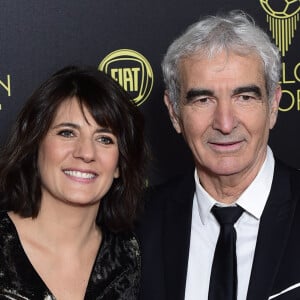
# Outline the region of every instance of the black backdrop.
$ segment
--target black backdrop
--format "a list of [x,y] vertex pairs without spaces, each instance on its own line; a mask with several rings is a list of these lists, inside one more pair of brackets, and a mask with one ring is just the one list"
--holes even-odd
[[[273,32],[279,46],[283,48],[281,36],[294,35],[287,43],[286,49],[282,49],[283,65],[282,79],[284,92],[277,124],[271,133],[270,144],[277,156],[291,165],[300,168],[300,141],[298,141],[298,132],[300,128],[300,60],[299,49],[300,41],[299,0],[290,0],[288,6],[284,0],[254,0],[250,1],[230,0],[177,0],[153,0],[149,1],[133,0],[93,0],[89,1],[73,0],[53,0],[49,1],[39,0],[0,0],[0,141],[4,144],[9,129],[22,105],[37,86],[54,72],[64,66],[71,64],[99,66],[108,56],[122,49],[129,49],[115,54],[107,66],[107,72],[113,72],[121,84],[127,83],[127,87],[134,97],[142,95],[139,107],[146,117],[146,135],[153,152],[153,159],[149,172],[150,183],[158,183],[183,170],[192,163],[189,152],[181,137],[177,135],[171,126],[162,100],[163,94],[163,86],[160,68],[161,59],[171,41],[181,33],[186,26],[198,20],[201,15],[212,14],[233,9],[241,9],[253,16],[257,23],[265,28],[271,37]],[[275,33],[274,24],[278,27]]]

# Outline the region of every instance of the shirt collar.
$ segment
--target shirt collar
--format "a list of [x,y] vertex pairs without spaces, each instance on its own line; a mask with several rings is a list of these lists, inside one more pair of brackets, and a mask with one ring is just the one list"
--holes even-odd
[[[268,145],[265,160],[260,170],[255,178],[245,191],[240,196],[235,203],[242,207],[248,213],[258,220],[260,219],[271,189],[274,171],[274,164],[275,166],[274,157],[272,151]],[[218,202],[206,192],[199,181],[196,169],[195,168],[194,176],[196,185],[195,196],[197,202],[200,218],[202,223],[205,224],[206,220],[210,213],[212,207],[216,204],[222,206],[226,206]]]

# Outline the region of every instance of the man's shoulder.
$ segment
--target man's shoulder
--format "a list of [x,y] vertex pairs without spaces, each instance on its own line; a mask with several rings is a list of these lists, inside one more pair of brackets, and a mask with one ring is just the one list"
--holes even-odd
[[284,162],[276,158],[275,163],[274,179],[277,180],[280,178],[284,179],[289,182],[291,187],[292,193],[296,192],[299,193],[300,189],[300,170],[287,164]]
[[163,222],[165,214],[167,208],[181,202],[181,205],[185,207],[190,205],[192,201],[193,196],[195,189],[195,184],[194,180],[193,171],[184,174],[180,174],[171,178],[164,182],[150,187],[146,190],[144,202],[144,209],[137,223],[138,227],[142,227],[147,226],[151,224],[150,228],[155,224],[160,226]]
[[151,186],[147,189],[146,194],[146,202],[153,202],[157,201],[161,203],[161,201],[166,201],[167,199],[176,197],[179,193],[186,193],[190,190],[193,194],[195,189],[194,175],[192,170],[186,171],[188,172],[178,174],[174,176],[159,184]]
[[297,219],[300,225],[300,170],[285,163],[277,159],[276,158],[275,163],[274,177],[272,185],[271,194],[273,198],[281,199],[285,199],[285,203],[289,205],[292,209],[294,217],[294,219]]

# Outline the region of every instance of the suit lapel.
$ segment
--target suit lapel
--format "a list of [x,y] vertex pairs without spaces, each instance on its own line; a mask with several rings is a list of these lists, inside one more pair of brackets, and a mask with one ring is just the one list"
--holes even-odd
[[275,166],[274,177],[270,194],[261,218],[254,258],[248,291],[247,300],[268,299],[275,279],[279,264],[281,260],[291,225],[292,217],[294,210],[294,203],[291,197],[290,174],[286,168],[276,162]]
[[189,253],[189,248],[191,227],[192,207],[195,186],[193,174],[192,173],[185,177],[183,181],[174,187],[166,204],[164,234],[164,253],[166,272],[167,299],[172,300],[184,300],[186,277]]

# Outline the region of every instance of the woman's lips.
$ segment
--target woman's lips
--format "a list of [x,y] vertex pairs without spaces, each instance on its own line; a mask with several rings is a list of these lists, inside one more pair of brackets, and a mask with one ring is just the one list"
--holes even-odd
[[89,182],[93,180],[98,176],[95,172],[91,171],[81,170],[65,169],[64,171],[63,169],[64,174],[71,178],[72,179],[76,181],[83,182]]

